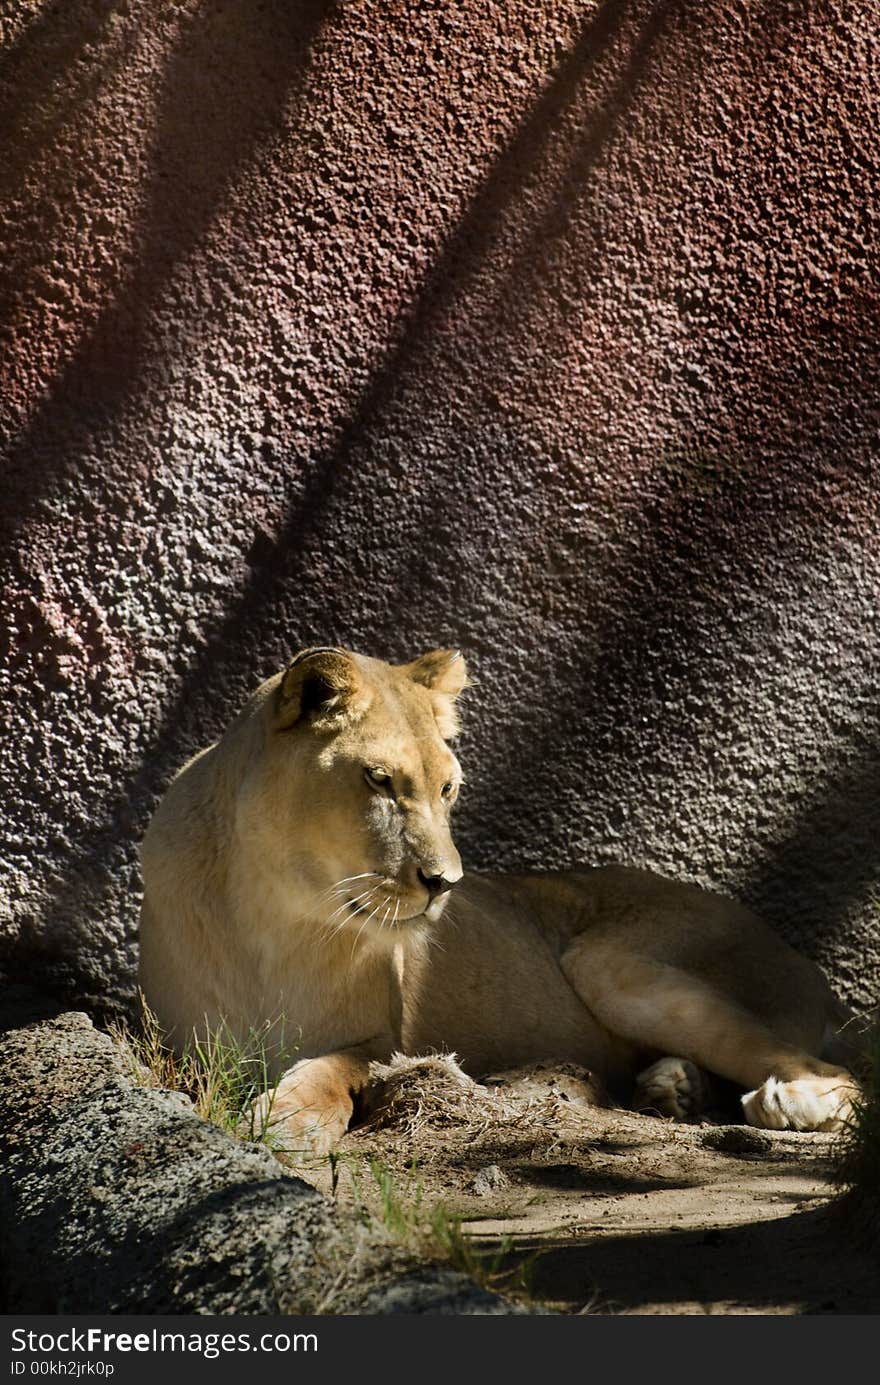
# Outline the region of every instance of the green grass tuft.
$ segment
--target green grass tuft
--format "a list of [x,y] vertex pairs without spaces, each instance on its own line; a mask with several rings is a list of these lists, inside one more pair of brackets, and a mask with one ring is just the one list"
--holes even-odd
[[201,1035],[193,1034],[180,1055],[168,1048],[157,1018],[141,995],[138,1027],[116,1024],[110,1032],[128,1058],[133,1079],[141,1086],[174,1090],[188,1095],[200,1117],[247,1141],[273,1147],[271,1120],[257,1126],[252,1113],[252,1103],[274,1085],[273,1073],[282,1054],[285,1067],[295,1060],[285,1049],[282,1026],[274,1022],[250,1031],[244,1042],[236,1038],[225,1023]]

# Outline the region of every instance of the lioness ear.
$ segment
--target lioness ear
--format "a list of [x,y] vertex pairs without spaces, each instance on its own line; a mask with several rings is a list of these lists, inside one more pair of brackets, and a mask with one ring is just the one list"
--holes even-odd
[[329,726],[347,719],[356,719],[369,705],[369,693],[364,680],[351,655],[339,648],[322,647],[306,649],[297,654],[286,670],[277,690],[274,725],[277,730],[287,729],[305,718]]
[[466,665],[460,651],[453,649],[442,649],[427,653],[404,667],[412,680],[430,690],[439,732],[444,739],[452,739],[459,731],[459,721],[455,704],[457,697],[469,684]]

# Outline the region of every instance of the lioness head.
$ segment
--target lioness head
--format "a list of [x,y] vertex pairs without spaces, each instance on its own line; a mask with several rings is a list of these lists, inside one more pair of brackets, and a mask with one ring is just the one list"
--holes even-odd
[[404,665],[394,666],[336,648],[306,649],[262,689],[265,736],[260,768],[242,788],[239,826],[255,846],[265,869],[274,871],[277,884],[295,896],[301,916],[313,919],[326,934],[355,930],[363,938],[393,938],[405,924],[436,922],[463,868],[451,836],[449,818],[462,779],[459,764],[446,742],[457,733],[456,698],[468,682],[464,661],[456,650],[437,650]]

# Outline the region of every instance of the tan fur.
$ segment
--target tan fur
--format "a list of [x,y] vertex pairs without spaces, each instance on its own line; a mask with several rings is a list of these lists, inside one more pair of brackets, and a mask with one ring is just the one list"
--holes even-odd
[[[284,1128],[286,1141],[327,1149],[345,1130],[372,1060],[386,1061],[394,1050],[454,1049],[472,1075],[546,1059],[578,1062],[661,1113],[696,1115],[703,1068],[749,1089],[743,1105],[749,1122],[779,1128],[835,1128],[847,1118],[856,1088],[847,1070],[820,1061],[823,1041],[841,1014],[823,975],[747,910],[718,896],[625,866],[545,875],[463,875],[448,823],[461,772],[445,740],[457,731],[455,700],[468,680],[456,651],[437,651],[399,667],[335,649],[304,650],[284,672],[262,684],[221,740],[190,761],[176,777],[152,820],[142,851],[145,891],[141,935],[141,986],[164,1028],[179,1047],[192,1032],[223,1025],[241,1040],[270,1025],[278,1086],[257,1113]],[[444,892],[434,895],[425,882],[442,878]]]

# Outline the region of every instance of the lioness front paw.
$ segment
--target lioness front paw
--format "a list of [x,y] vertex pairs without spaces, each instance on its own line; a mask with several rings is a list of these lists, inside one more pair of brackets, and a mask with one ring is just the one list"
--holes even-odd
[[647,1111],[680,1121],[696,1120],[705,1107],[707,1087],[703,1072],[690,1060],[672,1056],[661,1058],[637,1076],[634,1104],[636,1110]]
[[239,1121],[239,1132],[248,1138],[264,1141],[272,1151],[314,1156],[326,1154],[338,1143],[346,1132],[352,1114],[353,1106],[349,1091],[330,1080],[321,1060],[305,1060],[286,1073],[275,1087],[255,1100]]
[[806,1131],[833,1131],[841,1128],[852,1115],[854,1098],[858,1097],[858,1088],[848,1073],[829,1076],[810,1076],[784,1082],[770,1076],[760,1087],[740,1098],[747,1124],[768,1129]]

